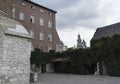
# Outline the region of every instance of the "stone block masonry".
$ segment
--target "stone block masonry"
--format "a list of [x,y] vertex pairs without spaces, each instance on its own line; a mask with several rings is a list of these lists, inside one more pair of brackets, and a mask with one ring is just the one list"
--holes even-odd
[[[0,14],[0,84],[29,84],[30,74],[30,61],[31,45],[31,36],[30,38],[29,34],[25,28],[20,24],[15,21],[10,19],[6,16],[1,16],[4,14]],[[2,13],[1,10],[0,13]]]

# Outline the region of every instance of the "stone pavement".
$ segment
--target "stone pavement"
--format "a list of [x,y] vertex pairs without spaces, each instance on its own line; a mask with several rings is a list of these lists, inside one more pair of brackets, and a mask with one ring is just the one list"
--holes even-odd
[[87,75],[89,76],[85,75],[80,75],[66,74],[56,74],[53,73],[49,74],[40,74],[38,79],[39,81],[40,82],[30,83],[33,84],[120,84],[120,77],[116,77],[102,76],[95,76]]

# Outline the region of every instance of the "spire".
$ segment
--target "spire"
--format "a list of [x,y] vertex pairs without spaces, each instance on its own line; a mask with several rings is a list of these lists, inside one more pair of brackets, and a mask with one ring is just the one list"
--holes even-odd
[[81,34],[78,34],[77,45],[78,48],[82,48],[82,41],[80,35]]
[[85,40],[83,38],[82,44],[83,48],[86,48],[87,46]]
[[86,44],[85,40],[83,40],[85,39],[81,40],[80,34],[78,34],[77,44],[77,48],[86,48],[87,47]]

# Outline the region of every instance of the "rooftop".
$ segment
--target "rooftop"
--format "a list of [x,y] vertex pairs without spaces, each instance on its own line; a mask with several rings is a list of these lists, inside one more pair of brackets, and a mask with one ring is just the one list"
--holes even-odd
[[56,11],[46,7],[34,2],[30,0],[23,0],[25,1],[35,5],[43,8],[51,11],[55,13],[58,13]]
[[93,39],[98,39],[102,37],[111,36],[115,34],[120,34],[120,22],[118,23],[112,24],[104,27],[98,28],[95,33],[93,37]]

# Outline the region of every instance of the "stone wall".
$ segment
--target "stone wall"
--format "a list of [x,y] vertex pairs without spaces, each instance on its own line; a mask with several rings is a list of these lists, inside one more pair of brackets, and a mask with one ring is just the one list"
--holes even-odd
[[0,79],[2,79],[2,80],[0,84],[3,84],[1,83],[5,84],[29,84],[29,80],[30,66],[30,53],[31,49],[30,45],[31,47],[31,42],[29,41],[30,40],[25,38],[13,36],[8,35],[4,35],[4,38],[3,43],[1,40],[0,43],[1,45],[1,41],[3,44],[3,45],[1,49],[3,50],[2,53],[0,61]]
[[[0,27],[0,60],[2,55],[3,49],[2,50],[3,47],[3,39],[4,35],[2,29]],[[0,62],[0,64],[1,64],[1,63]]]
[[30,74],[30,61],[31,45],[31,38],[27,30],[19,23],[11,19],[4,14],[5,13],[0,11],[0,84],[29,84]]

